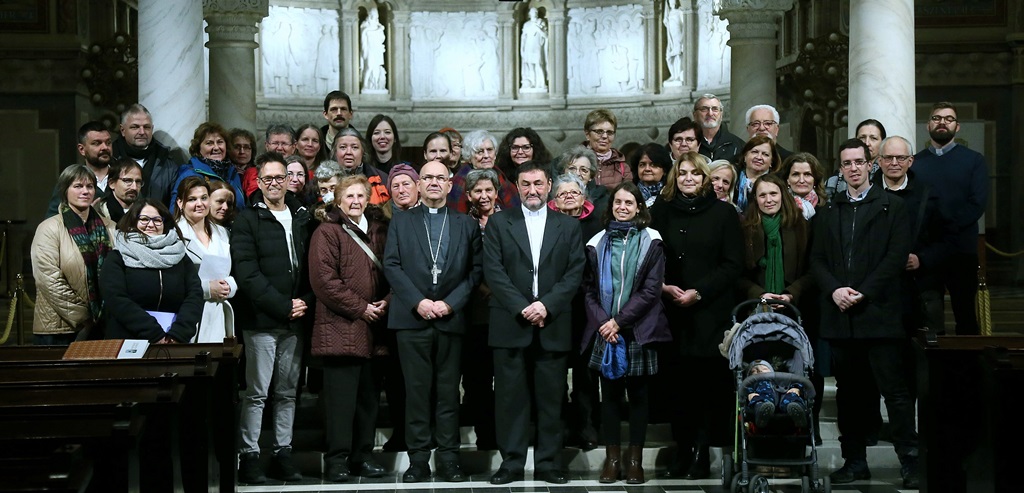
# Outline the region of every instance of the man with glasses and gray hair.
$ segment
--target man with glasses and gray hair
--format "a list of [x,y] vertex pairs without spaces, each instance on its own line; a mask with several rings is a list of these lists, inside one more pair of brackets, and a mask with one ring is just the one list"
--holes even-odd
[[830,342],[835,364],[835,374],[839,396],[838,424],[844,466],[830,475],[835,485],[871,478],[865,451],[870,422],[857,412],[873,400],[877,404],[875,389],[884,397],[890,423],[891,439],[900,462],[904,488],[916,490],[918,449],[914,401],[907,382],[909,373],[905,356],[907,337],[902,324],[901,278],[906,267],[912,243],[904,200],[894,194],[888,194],[868,180],[870,151],[866,143],[851,138],[839,146],[840,169],[848,185],[847,191],[834,197],[833,205],[815,216],[815,235],[811,257],[811,270],[822,292],[821,337]]
[[955,141],[956,134],[960,129],[955,106],[947,101],[934,104],[927,126],[930,138],[929,145],[914,156],[916,177],[932,188],[933,193],[938,197],[941,214],[948,221],[953,243],[952,250],[940,269],[944,274],[943,285],[949,290],[951,303],[955,318],[957,335],[976,335],[980,332],[974,303],[977,290],[979,221],[984,213],[988,202],[989,177],[984,156]]
[[266,129],[265,138],[265,150],[268,152],[276,152],[287,158],[295,153],[295,131],[291,126],[284,124],[272,124]]
[[780,116],[777,110],[772,106],[765,104],[753,106],[746,111],[745,117],[749,139],[759,134],[767,136],[776,142],[775,148],[780,157],[780,160],[784,160],[794,153],[784,148],[777,143],[780,121]]
[[692,115],[694,122],[698,122],[703,132],[698,136],[699,148],[698,152],[712,160],[724,159],[736,164],[740,152],[745,142],[739,137],[726,130],[723,126],[724,106],[718,97],[713,94],[704,94],[695,102]]

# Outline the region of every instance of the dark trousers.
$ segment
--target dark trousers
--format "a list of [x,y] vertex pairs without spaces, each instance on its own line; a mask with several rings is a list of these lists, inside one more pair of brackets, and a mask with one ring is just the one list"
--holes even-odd
[[[494,348],[495,399],[497,440],[503,459],[502,468],[516,472],[524,470],[529,443],[530,415],[531,405],[535,403],[537,414],[536,446],[534,452],[534,467],[537,472],[561,469],[559,454],[563,444],[563,428],[560,417],[562,398],[566,391],[567,353],[543,350],[535,334],[534,343],[524,348]],[[530,369],[532,369],[533,381],[532,390],[529,380]]]
[[872,391],[877,385],[877,391],[884,397],[889,419],[892,442],[901,461],[908,456],[916,456],[918,443],[916,430],[914,401],[908,386],[905,353],[906,341],[902,339],[867,339],[863,340],[831,340],[837,386],[838,423],[843,458],[848,459],[866,459],[866,447],[865,438],[871,427],[869,420],[865,419],[869,407],[878,407],[877,398],[872,396]]
[[613,381],[600,376],[600,382],[603,399],[601,403],[602,419],[602,438],[606,446],[617,446],[621,444],[621,425],[622,417],[620,412],[624,403],[625,397],[628,391],[629,433],[629,445],[644,446],[649,416],[649,406],[648,377],[643,376],[623,377]]
[[[433,327],[421,329],[404,329],[396,331],[400,362],[405,379],[406,401],[406,438],[410,462],[426,462],[430,460],[431,434],[431,418],[432,412],[435,422],[434,434],[437,446],[437,459],[441,462],[457,461],[460,444],[459,423],[459,408],[460,358],[463,341],[462,335],[443,332]],[[436,396],[436,402],[431,406],[432,391]]]
[[393,331],[382,331],[380,337],[375,337],[375,343],[384,345],[388,349],[389,355],[374,358],[373,372],[375,377],[375,384],[378,392],[383,391],[386,396],[388,416],[393,435],[388,439],[389,447],[400,446],[396,449],[405,450],[405,409],[406,405],[405,390],[405,383],[400,363],[396,339]]
[[477,446],[490,448],[495,446],[495,426],[494,421],[495,401],[493,387],[494,374],[493,353],[487,343],[488,325],[471,325],[465,335],[462,356],[463,411],[462,416],[463,424],[474,426],[477,439]]
[[596,423],[600,423],[598,412],[600,408],[600,395],[598,391],[599,375],[588,367],[591,351],[587,349],[582,354],[575,350],[575,346],[569,357],[572,370],[572,389],[566,419],[569,431],[575,438],[596,441]]
[[969,253],[954,253],[949,256],[943,267],[944,276],[943,281],[950,296],[950,301],[956,324],[956,335],[978,335],[980,331],[977,321],[977,315],[975,309],[975,299],[977,291],[978,255]]
[[69,346],[71,343],[76,341],[77,334],[33,334],[33,345],[40,346]]
[[319,396],[324,400],[325,429],[327,450],[323,460],[328,464],[343,464],[347,460],[358,463],[368,459],[373,447],[376,420],[378,408],[378,394],[374,385],[370,359],[354,358],[338,358],[323,368],[323,389]]
[[[719,357],[674,356],[680,358],[679,364],[669,366],[676,374],[666,376],[664,371],[658,373],[667,379],[673,389],[672,416],[671,422],[673,437],[683,454],[698,446],[730,446],[733,442],[733,428],[735,421],[735,385],[727,358]],[[701,402],[694,402],[693,394],[679,389],[706,389],[699,398]]]

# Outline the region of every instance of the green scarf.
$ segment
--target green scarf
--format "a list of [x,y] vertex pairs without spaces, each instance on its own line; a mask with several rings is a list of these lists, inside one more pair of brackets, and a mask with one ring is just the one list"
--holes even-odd
[[98,276],[104,260],[111,249],[112,245],[102,218],[96,213],[95,209],[90,208],[87,220],[83,222],[81,218],[66,204],[61,204],[60,209],[65,227],[78,248],[86,267],[90,314],[93,321],[98,321],[102,313],[103,303],[99,290],[98,281]]
[[782,294],[785,287],[785,276],[783,264],[783,256],[781,232],[781,215],[771,216],[763,215],[761,221],[766,238],[765,247],[765,255],[758,263],[765,268],[765,289],[767,293]]

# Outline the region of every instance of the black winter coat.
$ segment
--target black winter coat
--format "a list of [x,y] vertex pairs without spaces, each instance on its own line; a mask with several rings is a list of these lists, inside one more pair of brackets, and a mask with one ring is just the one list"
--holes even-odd
[[[829,339],[898,338],[905,337],[901,318],[902,310],[900,282],[910,250],[911,240],[910,228],[904,201],[895,195],[884,193],[881,186],[872,186],[863,200],[851,203],[846,193],[838,194],[833,203],[815,216],[815,237],[812,248],[811,269],[821,290],[822,304],[821,337]],[[840,287],[851,287],[864,295],[864,299],[842,313],[832,299],[833,292]]]
[[[257,330],[291,329],[295,330],[305,327],[312,318],[315,300],[310,284],[307,265],[309,244],[313,227],[309,210],[290,191],[286,196],[285,202],[292,215],[292,233],[298,264],[297,270],[293,271],[284,228],[267,207],[259,192],[253,194],[255,202],[253,207],[243,209],[233,223],[230,242],[233,274],[239,287],[239,292],[235,299],[236,325]],[[307,305],[306,316],[295,320],[290,319],[293,299],[302,299]]]
[[660,196],[651,208],[652,222],[650,226],[662,234],[666,257],[665,284],[677,286],[684,290],[696,288],[702,299],[687,307],[680,307],[667,297],[663,299],[674,339],[683,356],[720,357],[718,346],[730,324],[731,311],[735,303],[735,287],[742,271],[744,260],[743,238],[738,215],[732,205],[718,200],[711,192],[686,205],[678,194],[671,203]]

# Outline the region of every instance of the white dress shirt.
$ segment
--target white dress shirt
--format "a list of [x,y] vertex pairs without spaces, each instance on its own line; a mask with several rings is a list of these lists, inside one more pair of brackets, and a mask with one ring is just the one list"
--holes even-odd
[[529,239],[530,246],[533,265],[532,269],[533,279],[533,288],[532,290],[534,297],[538,297],[538,270],[541,251],[548,209],[546,205],[537,211],[532,211],[525,206],[521,206],[524,214],[526,227]]

